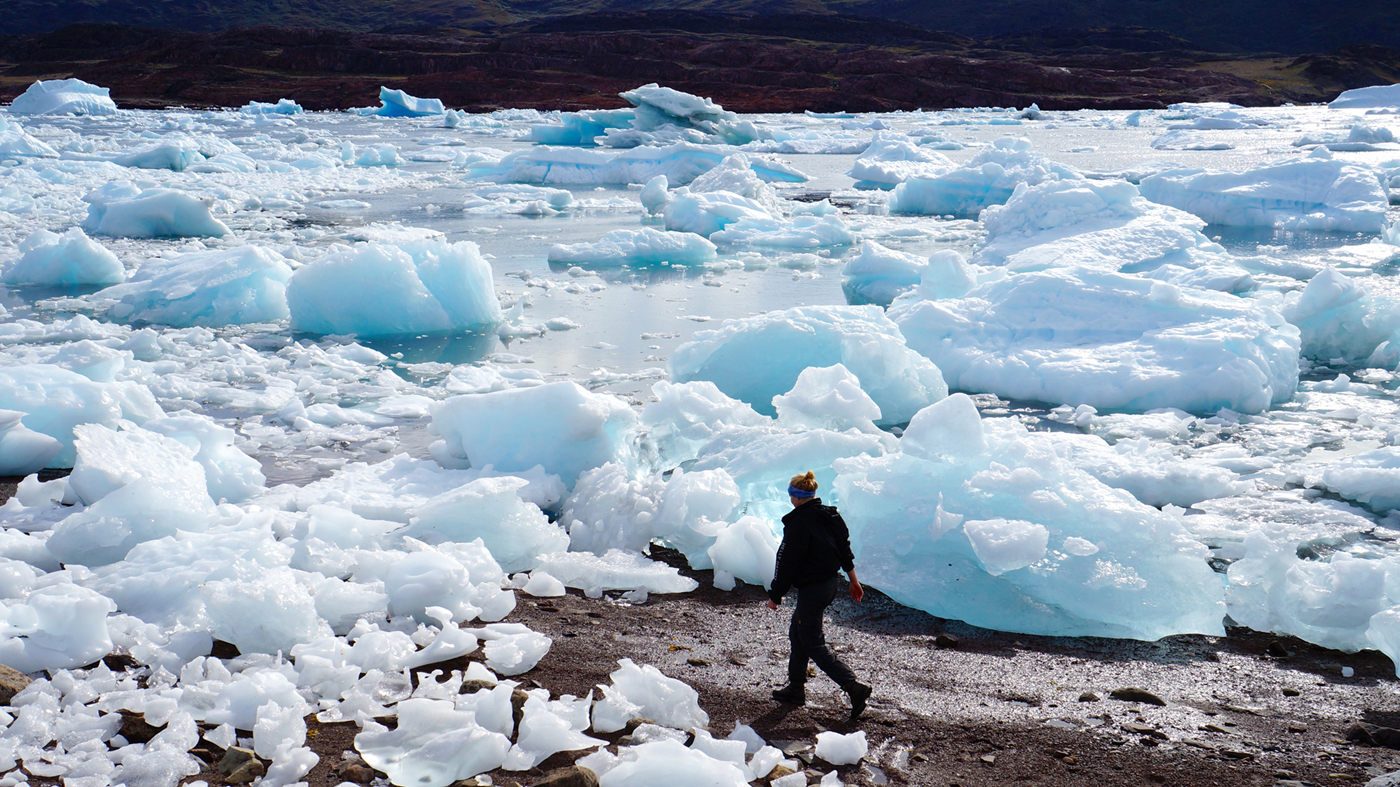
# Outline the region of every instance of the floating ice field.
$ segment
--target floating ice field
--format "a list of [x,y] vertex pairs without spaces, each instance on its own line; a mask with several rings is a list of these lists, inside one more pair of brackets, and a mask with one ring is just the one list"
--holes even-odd
[[[1228,621],[1345,650],[1377,648],[1400,660],[1400,386],[1399,151],[1394,89],[1347,96],[1335,106],[1254,109],[1204,104],[1130,113],[990,109],[868,115],[733,115],[709,100],[650,85],[624,94],[630,109],[567,113],[514,110],[470,116],[391,89],[364,112],[310,113],[276,95],[234,111],[118,111],[103,89],[72,80],[38,84],[0,116],[0,474],[26,477],[0,512],[0,661],[40,678],[1,712],[0,767],[81,786],[171,785],[200,768],[190,748],[244,744],[272,763],[263,785],[295,784],[314,765],[303,718],[358,722],[357,751],[396,785],[442,785],[496,768],[526,770],[558,751],[588,749],[638,715],[654,720],[615,755],[600,749],[583,760],[607,784],[745,784],[784,758],[745,727],[726,739],[675,733],[709,724],[693,689],[623,655],[610,684],[582,699],[531,689],[518,729],[511,714],[515,679],[548,657],[549,639],[509,620],[518,596],[580,592],[629,604],[696,585],[647,551],[665,544],[723,588],[770,582],[789,476],[810,468],[849,521],[862,578],[903,604],[997,630],[1152,639],[1179,633],[1221,634]],[[413,688],[405,672],[471,653],[484,661]],[[853,737],[816,742],[832,764],[857,761],[866,743]],[[120,710],[164,729],[146,745],[123,740]],[[117,649],[142,666],[122,674],[92,664]],[[215,639],[238,647],[234,660],[210,656]]]

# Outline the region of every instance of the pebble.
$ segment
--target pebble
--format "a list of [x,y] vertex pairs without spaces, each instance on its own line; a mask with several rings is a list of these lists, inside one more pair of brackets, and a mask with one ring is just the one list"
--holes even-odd
[[1121,729],[1132,734],[1146,736],[1154,738],[1164,739],[1168,738],[1167,734],[1148,725],[1131,722],[1127,722],[1121,725]]
[[935,638],[935,645],[940,648],[958,648],[960,645],[960,641],[957,637],[947,634],[938,634]]
[[990,765],[994,764],[996,760],[996,756],[992,754],[985,754],[980,757],[980,760],[984,763]]
[[1128,702],[1137,702],[1161,706],[1166,706],[1167,703],[1155,694],[1145,689],[1137,687],[1122,687],[1112,691],[1109,696],[1113,699]]
[[1300,696],[1301,692],[1299,690],[1290,688],[1282,688],[1282,694],[1287,697],[1295,697]]
[[1080,702],[1096,702],[1100,701],[1100,697],[1095,693],[1091,691],[1085,691],[1079,695],[1078,700]]

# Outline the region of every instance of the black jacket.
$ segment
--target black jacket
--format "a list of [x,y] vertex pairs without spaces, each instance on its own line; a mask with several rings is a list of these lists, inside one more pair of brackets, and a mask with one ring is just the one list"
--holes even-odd
[[838,570],[853,571],[853,554],[850,546],[848,528],[836,508],[822,504],[820,498],[816,498],[798,507],[783,517],[784,536],[777,553],[775,574],[769,596],[777,604],[791,587],[799,588],[829,580],[837,575]]

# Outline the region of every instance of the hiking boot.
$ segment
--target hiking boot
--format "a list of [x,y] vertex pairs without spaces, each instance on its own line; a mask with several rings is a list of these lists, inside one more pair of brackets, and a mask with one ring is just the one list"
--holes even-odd
[[842,689],[849,695],[851,706],[850,721],[856,721],[862,714],[867,706],[867,702],[872,693],[872,686],[853,681]]
[[803,685],[799,684],[790,684],[782,688],[773,690],[772,695],[773,699],[788,704],[799,706],[805,705],[805,689]]

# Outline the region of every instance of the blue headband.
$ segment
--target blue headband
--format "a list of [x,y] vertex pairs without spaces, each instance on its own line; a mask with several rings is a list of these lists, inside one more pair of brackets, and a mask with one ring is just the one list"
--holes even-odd
[[790,497],[802,499],[812,498],[816,496],[816,492],[798,488],[790,484],[788,488],[788,493]]

